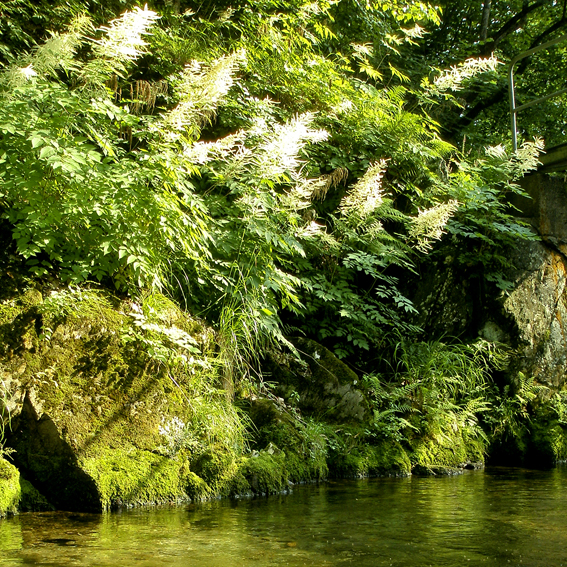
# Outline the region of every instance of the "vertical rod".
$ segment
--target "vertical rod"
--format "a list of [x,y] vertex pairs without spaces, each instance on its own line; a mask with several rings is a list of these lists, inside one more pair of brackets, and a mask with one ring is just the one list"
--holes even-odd
[[509,70],[509,96],[510,104],[511,126],[512,137],[513,147],[513,151],[516,152],[517,150],[517,115],[515,101],[514,82],[514,78],[513,71],[514,63],[511,63]]
[[[517,151],[517,110],[515,102],[514,81],[513,69],[515,64],[522,59],[540,51],[555,45],[560,42],[567,40],[567,33],[561,36],[522,53],[514,57],[510,63],[508,79],[509,83],[509,92],[512,136],[514,153]],[[546,100],[551,97],[547,96],[545,97],[541,97],[536,101]],[[552,96],[560,94],[564,91],[559,91]]]

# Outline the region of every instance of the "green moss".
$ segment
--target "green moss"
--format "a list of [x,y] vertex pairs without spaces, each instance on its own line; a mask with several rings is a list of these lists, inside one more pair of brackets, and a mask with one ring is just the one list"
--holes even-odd
[[29,289],[22,295],[19,301],[25,311],[26,310],[41,305],[43,302],[43,298],[42,294],[39,290],[35,289]]
[[0,456],[0,518],[10,514],[17,513],[21,496],[20,479],[19,471],[15,467]]
[[191,469],[209,486],[212,495],[218,495],[227,496],[232,493],[237,493],[237,487],[243,488],[240,467],[240,462],[238,456],[234,451],[220,445],[211,446],[211,447],[191,463]]
[[45,511],[54,510],[54,507],[45,498],[30,482],[20,477],[21,500],[19,506],[19,511]]
[[329,469],[326,460],[326,456],[323,452],[313,455],[298,454],[289,449],[285,451],[286,457],[285,464],[290,481],[294,483],[308,481],[320,481],[326,479],[329,475]]
[[288,488],[289,475],[286,465],[286,454],[282,451],[275,452],[271,454],[267,451],[261,451],[249,457],[243,458],[241,462],[240,471],[243,476],[246,480],[252,492],[264,494],[271,494],[280,492]]
[[377,445],[369,445],[361,444],[353,448],[348,453],[335,453],[331,466],[331,472],[334,476],[352,478],[371,476],[386,476],[390,475],[403,476],[410,474],[411,468],[410,460],[405,450],[397,443],[385,441]]
[[212,494],[206,483],[190,470],[186,459],[181,455],[177,458],[169,458],[145,451],[133,449],[128,451],[117,449],[105,449],[96,457],[84,458],[81,463],[84,469],[94,480],[100,494],[101,507],[105,509],[121,506],[128,506],[188,501],[192,499],[202,499]]
[[20,314],[22,310],[21,306],[16,305],[16,302],[12,300],[4,300],[0,305],[0,325],[4,326],[10,323]]
[[456,431],[449,438],[446,434],[442,439],[427,437],[417,438],[412,444],[412,450],[411,457],[412,465],[422,467],[456,467],[468,462],[484,462],[485,446],[479,438],[469,439],[463,436],[460,431]]
[[[21,422],[11,440],[22,469],[60,507],[70,507],[80,494],[88,492],[89,498],[76,506],[103,509],[111,506],[198,499],[229,492],[235,481],[244,426],[228,399],[214,387],[217,382],[216,370],[195,350],[211,351],[213,333],[199,321],[187,315],[160,294],[143,297],[135,308],[103,291],[84,288],[45,292],[45,301],[38,291],[29,292],[0,305],[0,316],[4,315],[6,334],[16,338],[7,357],[0,357],[0,364],[10,378],[11,395],[31,390],[33,409],[28,412],[26,431]],[[201,464],[202,478],[189,468],[189,460],[183,449],[183,438],[173,453],[174,458],[162,456],[169,441],[160,433],[160,427],[173,419],[188,425],[191,451],[212,456],[209,463],[204,457]],[[194,365],[168,364],[166,358],[177,351],[195,359]],[[190,334],[194,339],[188,351],[177,339]],[[19,348],[23,331],[29,336],[28,347]],[[68,498],[59,498],[50,492],[67,493]],[[36,419],[43,414],[41,425]],[[73,474],[68,473],[70,462]]]

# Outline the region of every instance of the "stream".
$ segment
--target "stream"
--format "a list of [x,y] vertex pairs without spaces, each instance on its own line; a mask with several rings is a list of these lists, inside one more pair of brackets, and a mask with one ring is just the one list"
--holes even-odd
[[306,566],[313,567],[354,565],[358,567],[391,566],[405,567],[440,566],[530,566],[553,567],[567,566],[567,466],[559,466],[549,471],[497,468],[474,471],[451,477],[386,478],[352,481],[332,481],[324,484],[295,486],[291,494],[252,499],[224,500],[174,507],[159,507],[121,511],[100,515],[59,512],[45,513],[26,513],[0,521],[0,566],[33,565],[112,567],[133,566],[217,567],[246,566]]

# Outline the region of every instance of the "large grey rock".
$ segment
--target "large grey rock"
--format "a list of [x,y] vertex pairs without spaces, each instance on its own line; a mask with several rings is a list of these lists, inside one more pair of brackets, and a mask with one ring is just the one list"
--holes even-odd
[[559,251],[551,249],[543,243],[537,242],[524,243],[513,252],[513,262],[516,270],[512,273],[515,285],[514,289],[503,302],[503,310],[513,326],[513,332],[520,354],[513,367],[533,377],[540,383],[555,389],[560,388],[565,382],[567,367],[567,299],[566,295],[567,265],[565,258]]
[[291,400],[296,393],[299,398],[296,403],[304,413],[322,418],[342,422],[347,421],[362,421],[369,409],[362,391],[357,387],[359,380],[358,375],[326,348],[313,340],[302,338],[292,339],[305,364],[299,363],[292,355],[281,353],[270,353],[264,362],[263,371],[268,378],[278,383],[278,393]]
[[531,198],[515,197],[513,203],[518,215],[531,224],[541,237],[541,241],[519,241],[514,249],[509,251],[512,267],[505,277],[513,283],[513,289],[504,295],[484,283],[481,275],[454,263],[452,250],[447,246],[444,258],[428,266],[413,298],[420,314],[416,322],[432,337],[457,336],[463,339],[472,339],[479,336],[489,341],[507,344],[517,350],[508,370],[508,376],[511,381],[519,371],[554,390],[561,388],[566,380],[567,344],[567,193],[565,181],[561,178],[553,178],[546,175],[534,175],[523,180],[522,185]]

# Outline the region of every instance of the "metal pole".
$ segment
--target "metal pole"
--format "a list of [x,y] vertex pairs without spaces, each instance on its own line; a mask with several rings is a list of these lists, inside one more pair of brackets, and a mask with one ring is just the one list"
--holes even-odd
[[511,126],[513,147],[513,151],[516,152],[517,150],[517,116],[515,104],[514,80],[513,71],[513,62],[509,69],[509,96],[510,104]]
[[564,89],[537,99],[519,107],[516,107],[514,85],[514,67],[517,62],[524,58],[563,41],[567,40],[567,33],[555,39],[547,42],[529,50],[521,53],[513,58],[510,64],[508,77],[509,87],[510,112],[511,116],[511,125],[513,148],[515,153],[517,150],[517,115],[518,111],[563,93],[567,91]]

